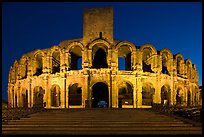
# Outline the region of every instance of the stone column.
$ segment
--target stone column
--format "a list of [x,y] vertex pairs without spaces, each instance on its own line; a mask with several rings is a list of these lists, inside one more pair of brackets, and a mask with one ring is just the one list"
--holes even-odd
[[[133,84],[133,108],[137,108],[137,94],[136,96],[137,92],[137,89],[136,84]],[[135,81],[135,83],[136,83],[136,82]]]
[[173,90],[171,96],[172,104],[175,105],[176,105],[176,99],[177,89],[176,84],[177,86],[177,81],[175,84],[174,82]]
[[187,88],[185,84],[183,94],[183,102],[184,106],[187,106]]
[[22,107],[23,107],[23,100],[22,91],[22,87],[20,87],[19,93],[20,101],[19,99],[20,103],[19,106]]
[[18,85],[17,92],[17,107],[20,107],[20,87]]
[[113,107],[112,106],[112,89],[110,83],[108,86],[109,98],[109,108]]
[[17,91],[15,87],[14,94],[14,108],[18,107],[17,106]]
[[[89,107],[91,106],[85,103],[89,103],[90,102],[89,93],[88,80],[89,75],[87,74],[85,74],[84,77],[84,83],[82,89],[82,100],[84,103],[84,108]],[[87,105],[89,106],[86,106]]]
[[[33,107],[34,103],[34,94],[35,90],[34,92],[34,87],[35,86],[31,86],[31,107]],[[32,85],[32,83],[30,84]]]
[[31,79],[29,77],[29,81],[28,94],[28,108],[32,107],[31,106]]
[[113,78],[111,78],[112,80],[112,86],[111,84],[112,88],[112,108],[117,108],[118,107],[117,103],[118,105],[118,93],[116,87],[117,80],[116,82],[115,78],[115,75],[110,76]]
[[141,79],[142,78],[138,77],[136,79],[136,86],[137,84],[136,92],[137,90],[136,95],[136,104],[137,108],[143,107],[142,106],[142,84]]
[[66,102],[65,107],[68,108],[69,108],[69,85],[67,83],[68,83],[67,79],[65,79],[66,83],[66,87],[65,86],[66,90],[66,94],[65,98]]
[[[160,104],[161,104],[161,88],[160,84],[158,85],[156,84],[154,98],[153,103]],[[156,77],[156,82],[158,83],[162,83],[160,82],[160,78],[159,75],[157,79]]]
[[66,108],[66,75],[64,75],[63,79],[62,77],[63,81],[63,83],[62,90],[63,88],[61,95],[62,99],[61,97],[61,104],[62,108]]
[[92,67],[92,50],[90,49],[88,49],[88,56],[89,64],[89,68]]
[[14,108],[15,104],[15,97],[14,86],[12,86],[12,108]]
[[133,71],[137,68],[135,66],[136,62],[135,64],[136,60],[136,55],[134,54],[136,54],[134,50],[131,54],[131,61],[132,59],[131,64],[131,68]]
[[71,55],[72,54],[68,53],[68,61],[67,70],[70,70],[71,66]]

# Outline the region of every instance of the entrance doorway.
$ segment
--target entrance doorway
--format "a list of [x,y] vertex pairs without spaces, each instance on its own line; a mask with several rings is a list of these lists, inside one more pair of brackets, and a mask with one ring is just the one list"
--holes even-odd
[[97,82],[99,83],[94,84],[92,88],[92,108],[108,108],[109,104],[109,100],[108,87],[105,83],[101,82]]

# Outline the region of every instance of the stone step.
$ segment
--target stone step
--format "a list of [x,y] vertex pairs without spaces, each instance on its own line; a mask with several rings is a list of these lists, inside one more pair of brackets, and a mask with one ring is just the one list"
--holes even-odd
[[156,127],[129,127],[131,126],[125,127],[116,127],[118,126],[113,127],[105,126],[106,127],[100,126],[97,127],[93,126],[85,126],[75,127],[65,126],[61,127],[59,126],[57,127],[53,125],[49,126],[50,125],[43,126],[35,125],[37,126],[33,126],[17,125],[19,126],[6,127],[2,127],[2,131],[16,131],[20,130],[27,131],[77,131],[82,131],[84,130],[88,132],[95,130],[98,131],[105,131],[103,132],[112,131],[189,131],[187,130],[196,131],[202,131],[202,128],[200,127],[160,127],[162,126]]
[[53,135],[62,134],[78,134],[76,135],[85,134],[105,134],[103,135],[112,134],[202,134],[202,126],[196,127],[191,124],[187,124],[184,122],[176,118],[159,114],[145,110],[135,110],[127,109],[123,110],[111,109],[88,109],[90,110],[82,109],[68,109],[66,110],[48,110],[33,114],[26,118],[22,118],[19,120],[12,120],[2,125],[2,134],[27,134],[25,135],[32,134],[45,134],[45,135],[49,134]]
[[21,130],[17,131],[2,131],[2,134],[5,135],[38,135],[190,135],[201,135],[202,133],[202,131],[193,131],[189,130],[185,131],[150,131],[130,131],[101,131],[95,130],[89,131],[83,130],[65,131],[28,131]]
[[120,119],[122,120],[112,119],[85,119],[81,118],[83,119],[28,119],[12,120],[8,122],[10,122],[14,121],[19,122],[17,121],[28,122],[48,122],[46,121],[55,122],[78,122],[76,121],[85,122],[89,121],[92,122],[102,122],[100,121],[107,122],[131,122],[146,123],[146,122],[149,123],[147,122],[156,123],[184,123],[184,122],[176,120],[156,120],[158,121],[154,120],[128,120]]
[[190,126],[188,127],[192,126],[191,124],[177,123],[144,123],[134,122],[136,123],[132,122],[133,123],[125,122],[62,122],[64,121],[60,122],[47,122],[49,121],[41,122],[23,122],[19,121],[21,122],[9,122],[9,124],[7,125],[2,125],[2,127],[8,127],[22,125],[26,125],[33,126],[37,125],[41,126],[48,125],[63,126],[61,125],[68,126],[122,126],[120,127],[125,126],[137,126],[144,127],[153,126],[151,127],[156,126],[164,126],[168,127],[173,126],[184,126],[182,127]]
[[174,121],[176,122],[170,121],[171,122],[165,121],[162,122],[158,121],[152,121],[154,122],[148,121],[123,121],[125,120],[121,121],[122,120],[118,121],[114,121],[104,120],[103,121],[99,120],[86,120],[86,119],[82,121],[80,120],[72,120],[68,121],[60,120],[53,120],[55,121],[46,120],[38,121],[34,120],[30,119],[32,120],[13,120],[8,122],[8,124],[12,124],[13,123],[17,124],[22,123],[47,123],[45,122],[51,123],[55,122],[58,123],[56,122],[63,123],[105,123],[120,124],[185,124],[181,121]]

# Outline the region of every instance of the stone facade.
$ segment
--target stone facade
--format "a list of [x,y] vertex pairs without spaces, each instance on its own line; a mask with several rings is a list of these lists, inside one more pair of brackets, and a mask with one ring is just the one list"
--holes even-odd
[[[38,49],[32,52],[23,55],[20,60],[16,60],[10,68],[8,86],[8,101],[11,107],[26,107],[43,106],[47,108],[89,108],[98,107],[98,102],[102,100],[106,101],[108,108],[149,108],[154,104],[190,106],[195,105],[199,100],[198,93],[199,95],[198,74],[196,69],[196,65],[192,63],[190,59],[184,60],[182,54],[173,55],[169,49],[165,48],[158,52],[152,44],[145,44],[139,47],[128,41],[113,40],[113,9],[108,7],[106,8],[101,8],[85,9],[83,19],[83,39],[66,40],[48,49]],[[121,58],[125,63],[125,69],[120,71],[118,63]]]

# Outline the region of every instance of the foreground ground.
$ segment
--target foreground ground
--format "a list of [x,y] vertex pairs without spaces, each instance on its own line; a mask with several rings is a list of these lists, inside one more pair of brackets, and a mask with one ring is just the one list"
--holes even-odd
[[108,109],[98,108],[94,109],[57,109],[55,110],[49,109],[33,114],[29,115],[29,117],[18,120],[12,120],[7,123],[2,124],[2,135],[15,134],[40,134],[51,135],[55,134],[82,135],[87,135],[95,134],[93,135],[122,134],[183,134],[202,134],[202,125],[197,125],[190,123],[186,122],[179,118],[165,115],[158,112],[153,111],[150,109]]

